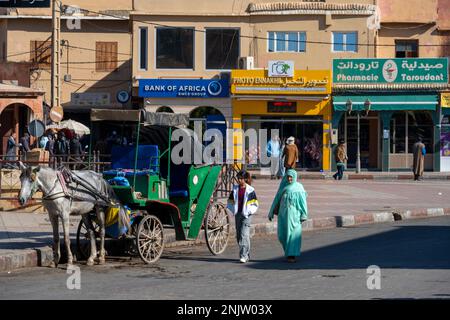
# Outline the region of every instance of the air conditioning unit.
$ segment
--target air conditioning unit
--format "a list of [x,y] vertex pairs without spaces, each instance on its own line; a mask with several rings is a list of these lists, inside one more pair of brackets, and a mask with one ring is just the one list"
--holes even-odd
[[238,62],[238,69],[240,69],[249,70],[254,69],[254,57],[252,56],[246,56],[244,57],[239,57]]

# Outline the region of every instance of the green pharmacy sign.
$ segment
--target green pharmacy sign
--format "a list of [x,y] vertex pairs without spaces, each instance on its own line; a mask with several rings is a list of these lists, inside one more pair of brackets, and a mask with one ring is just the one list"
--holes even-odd
[[336,84],[383,84],[392,83],[399,84],[448,83],[448,58],[394,58],[392,59],[333,59],[333,82]]

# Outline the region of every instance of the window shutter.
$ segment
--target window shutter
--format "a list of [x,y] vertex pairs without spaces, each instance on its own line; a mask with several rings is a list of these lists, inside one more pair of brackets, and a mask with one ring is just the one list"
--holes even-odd
[[117,70],[118,50],[118,42],[96,42],[96,71],[105,72],[109,72]]

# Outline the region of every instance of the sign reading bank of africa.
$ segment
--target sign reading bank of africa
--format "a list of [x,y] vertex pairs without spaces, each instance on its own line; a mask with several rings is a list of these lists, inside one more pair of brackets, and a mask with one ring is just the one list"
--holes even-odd
[[193,79],[145,79],[139,81],[139,96],[146,98],[215,98],[220,98],[229,97],[229,84],[228,80],[215,80]]
[[389,83],[402,84],[420,84],[443,83],[448,83],[448,58],[394,58],[392,59],[333,59],[333,82],[336,84],[385,84]]

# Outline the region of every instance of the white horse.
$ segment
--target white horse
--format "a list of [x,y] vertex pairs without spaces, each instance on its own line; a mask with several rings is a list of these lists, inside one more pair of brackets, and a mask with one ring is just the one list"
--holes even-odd
[[[101,244],[98,261],[100,265],[105,263],[105,251],[104,247],[105,231],[105,216],[104,209],[110,204],[105,201],[106,199],[118,202],[112,189],[99,173],[91,171],[73,171],[74,174],[88,184],[89,188],[78,185],[75,187],[71,184],[65,193],[61,182],[57,174],[59,172],[48,167],[26,167],[20,161],[20,165],[22,172],[20,177],[21,183],[21,188],[19,196],[19,200],[22,206],[29,200],[38,189],[43,193],[43,204],[49,215],[53,230],[53,254],[54,258],[53,267],[57,267],[60,257],[59,217],[61,219],[63,228],[65,244],[67,252],[69,265],[73,264],[73,256],[70,247],[69,224],[69,215],[81,215],[83,220],[89,231],[91,243],[91,254],[87,261],[87,265],[93,265],[97,254],[95,235],[88,213],[95,209],[97,216],[100,229]],[[91,187],[96,191],[96,195],[90,191]],[[102,195],[101,200],[97,195]]]

